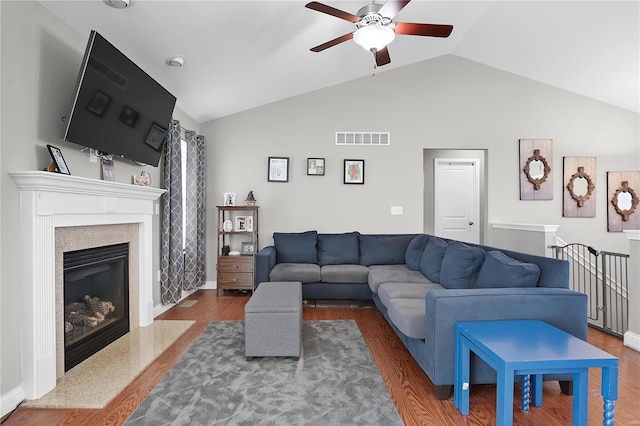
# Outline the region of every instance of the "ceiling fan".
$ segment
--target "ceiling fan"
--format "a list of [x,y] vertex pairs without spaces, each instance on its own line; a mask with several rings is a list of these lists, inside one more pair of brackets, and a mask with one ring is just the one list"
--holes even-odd
[[363,7],[355,15],[315,1],[308,3],[304,7],[340,18],[355,24],[357,28],[354,32],[346,34],[309,49],[314,52],[319,52],[351,39],[367,50],[373,52],[377,66],[387,65],[391,62],[387,46],[394,39],[396,34],[438,37],[447,38],[453,30],[453,25],[448,25],[417,23],[393,22],[393,18],[412,0],[388,0],[383,4],[377,4],[373,3]]

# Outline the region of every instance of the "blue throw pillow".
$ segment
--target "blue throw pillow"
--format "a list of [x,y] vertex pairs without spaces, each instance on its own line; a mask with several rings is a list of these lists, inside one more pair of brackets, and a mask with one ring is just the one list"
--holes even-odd
[[420,264],[420,270],[432,283],[440,283],[440,276],[442,264],[447,247],[447,242],[437,237],[431,236],[428,240]]
[[499,251],[488,251],[485,256],[485,260],[479,272],[478,277],[473,287],[476,288],[502,288],[525,287],[536,287],[540,273],[538,265],[531,263],[527,263],[521,262],[510,257]]
[[276,259],[277,263],[305,263],[318,264],[317,249],[317,230],[300,233],[273,233],[274,244],[276,251]]
[[359,234],[360,254],[360,264],[365,266],[378,265],[405,264],[405,255],[408,245],[416,234],[406,235],[386,235],[382,234],[370,235],[365,235]]
[[355,264],[359,264],[359,253],[358,232],[340,234],[318,234],[318,260],[320,265]]
[[453,241],[448,244],[443,260],[440,275],[440,284],[449,289],[464,289],[471,288],[475,282],[485,257],[485,253],[483,249],[478,247],[471,247],[457,241]]
[[409,244],[406,250],[405,257],[405,262],[407,266],[410,270],[416,271],[420,269],[420,265],[424,250],[426,246],[429,239],[429,235],[421,234],[414,237]]

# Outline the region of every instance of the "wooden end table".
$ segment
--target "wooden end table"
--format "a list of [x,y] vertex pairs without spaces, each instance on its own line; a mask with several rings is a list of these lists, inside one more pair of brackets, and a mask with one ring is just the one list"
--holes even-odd
[[[533,392],[533,406],[542,406],[542,374],[573,373],[573,386],[572,425],[587,425],[588,391],[588,369],[593,367],[602,368],[602,378],[601,393],[604,399],[604,416],[603,425],[610,426],[614,424],[614,410],[618,384],[618,359],[580,339],[539,320],[505,320],[503,321],[480,321],[460,322],[456,323],[456,337],[454,391],[454,406],[464,415],[469,415],[470,351],[474,353],[497,371],[496,425],[511,425],[513,421],[513,400],[515,376],[523,376],[522,410],[526,412],[529,407],[529,395]],[[534,375],[532,390],[530,385],[530,375]]]

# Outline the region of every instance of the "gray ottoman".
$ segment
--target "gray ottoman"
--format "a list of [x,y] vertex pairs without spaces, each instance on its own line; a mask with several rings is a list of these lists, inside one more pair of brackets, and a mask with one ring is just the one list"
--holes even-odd
[[301,349],[302,315],[302,282],[262,282],[258,287],[245,306],[245,355],[247,360],[251,360],[255,357],[272,356],[290,356],[299,359]]

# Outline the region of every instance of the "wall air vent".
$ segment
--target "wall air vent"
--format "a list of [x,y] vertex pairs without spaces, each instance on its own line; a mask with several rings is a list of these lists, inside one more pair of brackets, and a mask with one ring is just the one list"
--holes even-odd
[[390,132],[336,132],[336,145],[349,145],[386,146],[390,145]]

